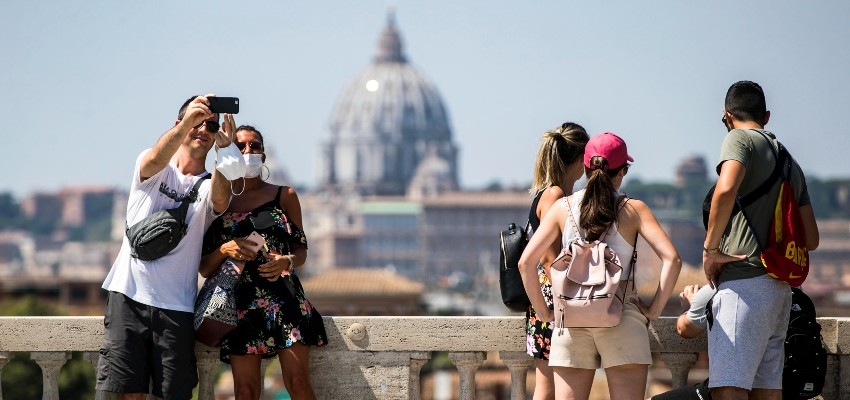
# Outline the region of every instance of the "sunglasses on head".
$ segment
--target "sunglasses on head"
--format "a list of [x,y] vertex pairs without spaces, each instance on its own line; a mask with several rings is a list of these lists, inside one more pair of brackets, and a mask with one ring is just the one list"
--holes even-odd
[[240,151],[245,149],[246,145],[250,150],[258,150],[262,151],[263,149],[263,145],[261,142],[257,141],[253,141],[245,143],[245,142],[234,141],[235,144]]
[[205,120],[199,124],[194,127],[196,129],[200,129],[205,123],[207,132],[214,133],[218,132],[220,128],[220,124],[218,122],[209,120]]

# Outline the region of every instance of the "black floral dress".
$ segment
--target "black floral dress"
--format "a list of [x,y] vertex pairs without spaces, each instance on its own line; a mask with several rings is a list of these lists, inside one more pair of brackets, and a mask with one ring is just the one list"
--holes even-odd
[[[259,275],[258,267],[269,261],[261,253],[256,259],[247,262],[227,261],[241,264],[243,269],[241,277],[234,290],[236,300],[237,326],[224,339],[221,345],[220,360],[228,364],[230,355],[260,355],[264,358],[275,358],[277,350],[288,348],[297,342],[307,345],[321,346],[327,343],[327,335],[320,315],[306,298],[301,284],[294,270],[273,282]],[[306,238],[302,229],[289,220],[279,201],[282,188],[278,188],[277,197],[249,212],[226,212],[213,222],[204,238],[204,253],[211,252],[227,241],[249,235],[252,231],[256,231],[264,237],[269,252],[289,255],[294,248],[307,248]]]
[[[526,314],[526,344],[527,354],[536,359],[549,360],[550,349],[553,327],[549,321],[543,321],[531,305],[529,305]],[[553,312],[554,306],[552,291],[552,285],[542,265],[538,263],[537,267],[538,279],[544,299],[548,308]],[[547,187],[537,192],[533,200],[529,213],[529,238],[539,228],[540,220],[535,213],[540,200]]]
[[[550,321],[543,321],[538,315],[532,306],[529,305],[526,312],[527,353],[536,359],[549,360],[549,355],[553,328]],[[543,296],[547,306],[551,313],[554,309],[554,305],[552,291],[552,285],[542,265],[538,264],[537,268],[538,272],[538,278]]]

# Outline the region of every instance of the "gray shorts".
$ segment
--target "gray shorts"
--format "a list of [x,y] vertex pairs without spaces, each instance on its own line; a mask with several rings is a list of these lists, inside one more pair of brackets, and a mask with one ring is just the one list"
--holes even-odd
[[104,320],[105,334],[97,369],[96,390],[123,393],[151,393],[157,397],[178,400],[191,399],[193,390],[198,382],[197,368],[194,349],[195,343],[193,317],[192,313],[161,309],[139,303],[118,292],[109,292]]
[[766,275],[756,277],[724,282],[720,284],[711,304],[713,319],[708,332],[709,366],[709,384],[710,388],[731,386],[750,390],[754,388],[769,389],[781,389],[784,360],[784,342],[789,320],[791,301],[791,289],[787,284]]

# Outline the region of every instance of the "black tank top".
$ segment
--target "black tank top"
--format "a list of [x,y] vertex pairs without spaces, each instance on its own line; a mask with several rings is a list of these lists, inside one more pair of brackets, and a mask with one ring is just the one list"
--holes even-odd
[[528,218],[528,223],[530,227],[530,232],[533,232],[537,230],[540,224],[540,220],[537,215],[536,210],[543,193],[544,193],[547,188],[539,190],[535,196],[531,205]]

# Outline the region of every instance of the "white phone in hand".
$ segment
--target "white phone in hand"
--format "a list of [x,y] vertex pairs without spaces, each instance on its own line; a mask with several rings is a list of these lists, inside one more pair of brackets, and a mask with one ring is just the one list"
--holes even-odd
[[251,246],[247,248],[255,252],[259,251],[260,249],[264,247],[266,243],[264,239],[258,232],[254,231],[245,238],[246,239],[255,243],[256,243],[256,246]]

